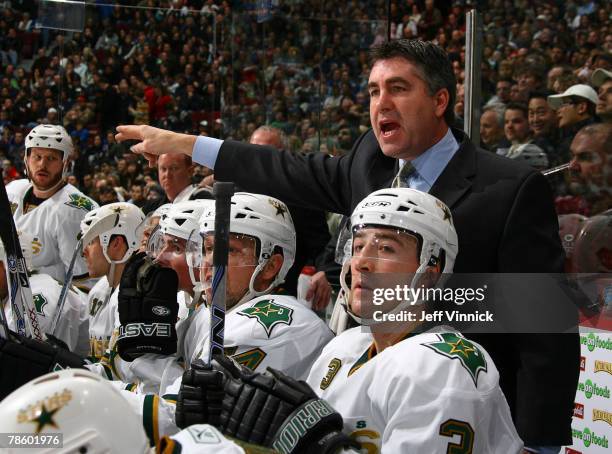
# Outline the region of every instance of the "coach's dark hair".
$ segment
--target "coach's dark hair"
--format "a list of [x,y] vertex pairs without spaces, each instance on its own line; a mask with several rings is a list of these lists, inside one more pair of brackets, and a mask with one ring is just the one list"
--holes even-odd
[[511,102],[506,105],[506,111],[511,110],[521,111],[525,118],[527,119],[528,117],[528,108],[526,104],[518,102]]
[[432,96],[441,89],[446,88],[449,94],[448,105],[444,113],[445,121],[449,126],[453,125],[455,120],[454,109],[456,97],[456,80],[451,63],[445,51],[437,45],[429,41],[400,39],[386,42],[375,46],[370,49],[370,65],[373,66],[378,60],[385,60],[397,57],[403,58],[416,66],[422,79],[428,87],[429,94]]

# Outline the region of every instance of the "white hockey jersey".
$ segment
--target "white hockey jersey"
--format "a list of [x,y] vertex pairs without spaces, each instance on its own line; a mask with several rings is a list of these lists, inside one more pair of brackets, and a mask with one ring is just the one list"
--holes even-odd
[[506,400],[499,386],[498,372],[490,356],[482,347],[453,332],[429,332],[413,335],[375,355],[372,335],[366,328],[358,327],[344,332],[329,343],[313,366],[307,381],[320,397],[326,400],[343,416],[345,432],[360,442],[367,452],[402,453],[466,452],[488,454],[493,453],[508,454],[521,452],[523,445],[514,427]]
[[[226,314],[225,327],[225,344],[226,354],[233,357],[236,361],[254,370],[262,372],[268,367],[272,367],[298,379],[304,378],[323,348],[334,335],[320,318],[313,312],[297,301],[294,297],[278,295],[264,295],[232,309]],[[121,392],[136,412],[142,416],[149,438],[157,441],[160,436],[176,433],[178,429],[174,424],[174,402],[179,391],[184,367],[176,358],[153,355],[144,355],[130,363],[130,373],[139,379],[138,387],[114,383],[125,390]],[[183,323],[183,333],[179,349],[188,364],[198,358],[208,360],[210,315],[209,309],[202,305]],[[154,394],[137,394],[128,391],[149,392],[156,387],[158,391]],[[177,329],[181,340],[181,330]]]
[[[233,308],[226,313],[224,346],[226,355],[233,357],[237,362],[257,371],[265,371],[267,367],[272,367],[298,379],[304,378],[323,347],[333,337],[333,333],[312,311],[301,304],[293,297],[281,295],[265,295]],[[130,366],[131,374],[139,378],[141,389],[150,392],[155,388],[160,395],[175,394],[180,386],[180,378],[184,370],[183,362],[188,366],[197,358],[208,361],[210,328],[210,309],[202,304],[188,318],[177,325],[177,335],[179,342],[177,360],[155,355],[145,355],[134,360]]]
[[[83,356],[87,354],[89,348],[88,333],[89,319],[87,309],[86,296],[72,287],[68,292],[56,330],[55,336],[67,344],[71,351]],[[62,285],[51,277],[45,274],[34,274],[29,277],[30,287],[32,292],[33,304],[40,324],[40,328],[43,333],[50,333],[52,323],[62,289]],[[10,328],[16,331],[14,315],[7,301],[4,308]]]
[[99,361],[110,349],[111,338],[118,324],[118,286],[112,293],[106,276],[103,276],[90,291],[88,295],[89,337],[89,343],[90,347],[89,356]]
[[[35,208],[24,214],[24,198],[33,185],[26,179],[10,182],[6,188],[17,229],[30,233],[33,237],[33,269],[41,273],[47,274],[60,282],[64,281],[77,241],[77,236],[80,231],[80,222],[89,211],[98,207],[97,203],[83,194],[72,185],[68,184]],[[83,257],[77,256],[73,272],[74,276],[87,274],[87,267]]]

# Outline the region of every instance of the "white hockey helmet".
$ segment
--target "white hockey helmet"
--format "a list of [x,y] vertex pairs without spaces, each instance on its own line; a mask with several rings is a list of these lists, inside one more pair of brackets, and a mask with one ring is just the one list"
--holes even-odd
[[[389,188],[376,191],[369,195],[360,202],[354,210],[350,218],[352,234],[360,229],[368,226],[393,227],[416,238],[419,246],[418,267],[410,284],[415,289],[420,278],[429,266],[441,265],[440,273],[452,273],[454,263],[458,250],[458,239],[449,208],[442,202],[430,194],[412,188]],[[340,279],[346,298],[350,293],[346,280],[346,276],[350,271],[350,259],[352,255],[352,240],[344,248],[345,254]],[[351,316],[361,324],[372,324],[373,320],[365,320],[351,312],[347,303],[347,308]],[[400,304],[393,312],[402,309]],[[443,282],[439,281],[438,286]]]
[[194,243],[189,240],[198,239],[195,253],[201,254],[200,229],[200,220],[206,211],[214,207],[214,200],[206,199],[199,199],[180,202],[175,204],[170,204],[168,208],[159,220],[159,226],[155,233],[150,237],[148,245],[148,253],[157,258],[165,246],[164,236],[169,235],[186,241],[185,251],[186,257],[185,257],[194,291],[193,301],[197,303],[202,292],[202,284],[199,279],[196,279],[194,266],[192,266],[193,259],[187,256],[191,252],[188,245]]
[[[295,228],[291,216],[285,203],[275,198],[269,196],[244,192],[236,192],[231,200],[230,227],[230,233],[248,236],[256,240],[259,253],[257,260],[257,265],[250,280],[248,292],[241,298],[238,304],[267,293],[282,283],[288,271],[294,263],[296,246],[296,239]],[[257,276],[274,253],[276,249],[281,249],[283,256],[283,263],[279,272],[271,284],[263,291],[256,291],[253,286]],[[210,209],[205,212],[200,224],[200,233],[204,236],[214,231],[215,217],[215,207],[213,204]]]
[[58,151],[62,152],[63,160],[65,163],[73,150],[73,144],[72,139],[65,129],[59,125],[54,125],[42,124],[33,128],[26,136],[25,142],[26,156],[30,149],[35,147],[58,150]]
[[[23,257],[24,257],[28,271],[32,271],[33,249],[33,237],[30,233],[23,231],[18,231],[19,241]],[[0,240],[0,261],[6,264],[6,251],[3,243]]]
[[[132,204],[123,202],[118,202],[103,206],[88,212],[81,222],[81,236],[84,248],[93,240],[99,236],[103,253],[106,259],[110,263],[124,263],[139,248],[142,231],[144,216],[140,208]],[[112,261],[107,254],[107,248],[113,235],[121,235],[125,237],[128,248],[123,258],[117,261]]]
[[[4,431],[19,434],[38,434],[50,437],[50,446],[45,448],[21,448],[2,452],[15,453],[76,454],[85,452],[89,454],[124,453],[148,453],[149,443],[140,419],[127,402],[113,386],[101,377],[83,369],[68,369],[44,375],[25,384],[13,392],[0,402],[0,416]],[[53,438],[54,434],[62,434],[63,447],[53,447]]]

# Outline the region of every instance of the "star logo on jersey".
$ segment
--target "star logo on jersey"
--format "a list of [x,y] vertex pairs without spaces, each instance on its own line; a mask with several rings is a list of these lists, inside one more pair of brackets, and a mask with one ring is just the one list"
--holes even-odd
[[33,297],[33,301],[35,308],[36,312],[40,315],[45,316],[44,309],[44,308],[48,303],[48,302],[45,297],[41,294],[34,294]]
[[479,374],[482,371],[487,372],[487,368],[486,359],[478,347],[468,340],[453,333],[442,333],[437,335],[441,342],[433,342],[421,344],[431,349],[437,353],[451,359],[458,360],[462,366],[470,375],[476,387]]
[[16,203],[10,202],[10,206],[12,214],[14,215],[18,207],[18,204]]
[[257,320],[260,325],[264,328],[269,338],[275,326],[282,324],[290,325],[292,322],[292,317],[293,309],[273,303],[275,301],[266,299],[258,302],[253,305],[238,312],[239,315],[243,315]]
[[67,205],[78,209],[82,209],[87,212],[91,211],[94,207],[92,201],[88,198],[84,196],[77,194],[69,194],[69,201],[64,203]]
[[285,214],[287,211],[286,205],[279,201],[278,200],[268,199],[269,202],[276,210],[275,216],[282,215],[283,218],[285,218]]
[[65,406],[72,400],[72,394],[67,388],[61,392],[57,392],[20,410],[17,415],[17,423],[29,423],[36,424],[35,433],[40,433],[48,426],[60,429],[54,418],[57,412],[61,410]]

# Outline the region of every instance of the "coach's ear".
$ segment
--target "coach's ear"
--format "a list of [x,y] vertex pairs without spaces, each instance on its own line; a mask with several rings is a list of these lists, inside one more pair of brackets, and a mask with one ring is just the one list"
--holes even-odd
[[274,279],[280,271],[284,261],[282,254],[276,253],[270,257],[257,277],[255,281],[254,286],[257,291],[261,291],[266,289]]

